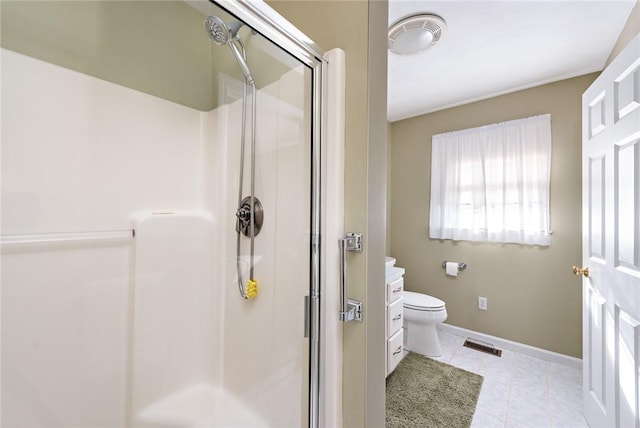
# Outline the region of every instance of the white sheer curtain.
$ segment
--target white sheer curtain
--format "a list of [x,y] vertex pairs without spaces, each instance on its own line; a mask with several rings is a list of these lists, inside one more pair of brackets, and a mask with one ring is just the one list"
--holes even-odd
[[430,238],[462,240],[519,243],[537,245],[550,245],[549,228],[549,188],[551,153],[551,119],[549,114],[443,134],[433,135],[432,140],[431,202],[430,208],[429,233]]

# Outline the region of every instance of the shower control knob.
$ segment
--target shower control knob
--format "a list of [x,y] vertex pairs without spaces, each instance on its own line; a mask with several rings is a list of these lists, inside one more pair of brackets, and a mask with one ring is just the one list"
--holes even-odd
[[236,216],[238,219],[247,221],[249,220],[251,215],[250,210],[245,207],[242,208],[237,210],[236,215]]
[[[255,197],[248,196],[241,200],[241,201],[235,215],[237,219],[236,224],[236,231],[247,237],[256,236],[261,230],[264,218],[264,214],[262,205],[259,199]],[[253,208],[251,203],[252,199],[254,201]]]

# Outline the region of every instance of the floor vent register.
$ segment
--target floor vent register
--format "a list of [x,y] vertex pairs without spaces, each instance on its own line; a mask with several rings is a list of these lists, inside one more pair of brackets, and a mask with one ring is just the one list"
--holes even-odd
[[465,347],[496,356],[500,358],[502,354],[502,350],[495,348],[492,344],[484,343],[470,339],[466,339],[463,345]]

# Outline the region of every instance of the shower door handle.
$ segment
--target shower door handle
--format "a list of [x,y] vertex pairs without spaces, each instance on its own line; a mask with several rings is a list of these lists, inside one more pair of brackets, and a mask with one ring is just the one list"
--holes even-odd
[[347,233],[345,238],[338,240],[340,252],[340,310],[339,317],[341,322],[358,321],[362,321],[362,303],[348,298],[347,287],[347,260],[346,255],[347,251],[362,252],[362,233]]

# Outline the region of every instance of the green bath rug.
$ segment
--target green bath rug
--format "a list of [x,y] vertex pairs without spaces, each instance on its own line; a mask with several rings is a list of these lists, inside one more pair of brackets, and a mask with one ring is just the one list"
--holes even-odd
[[466,428],[470,427],[483,380],[482,376],[452,366],[415,353],[409,352],[386,381],[386,428],[406,428],[410,427],[431,428]]

